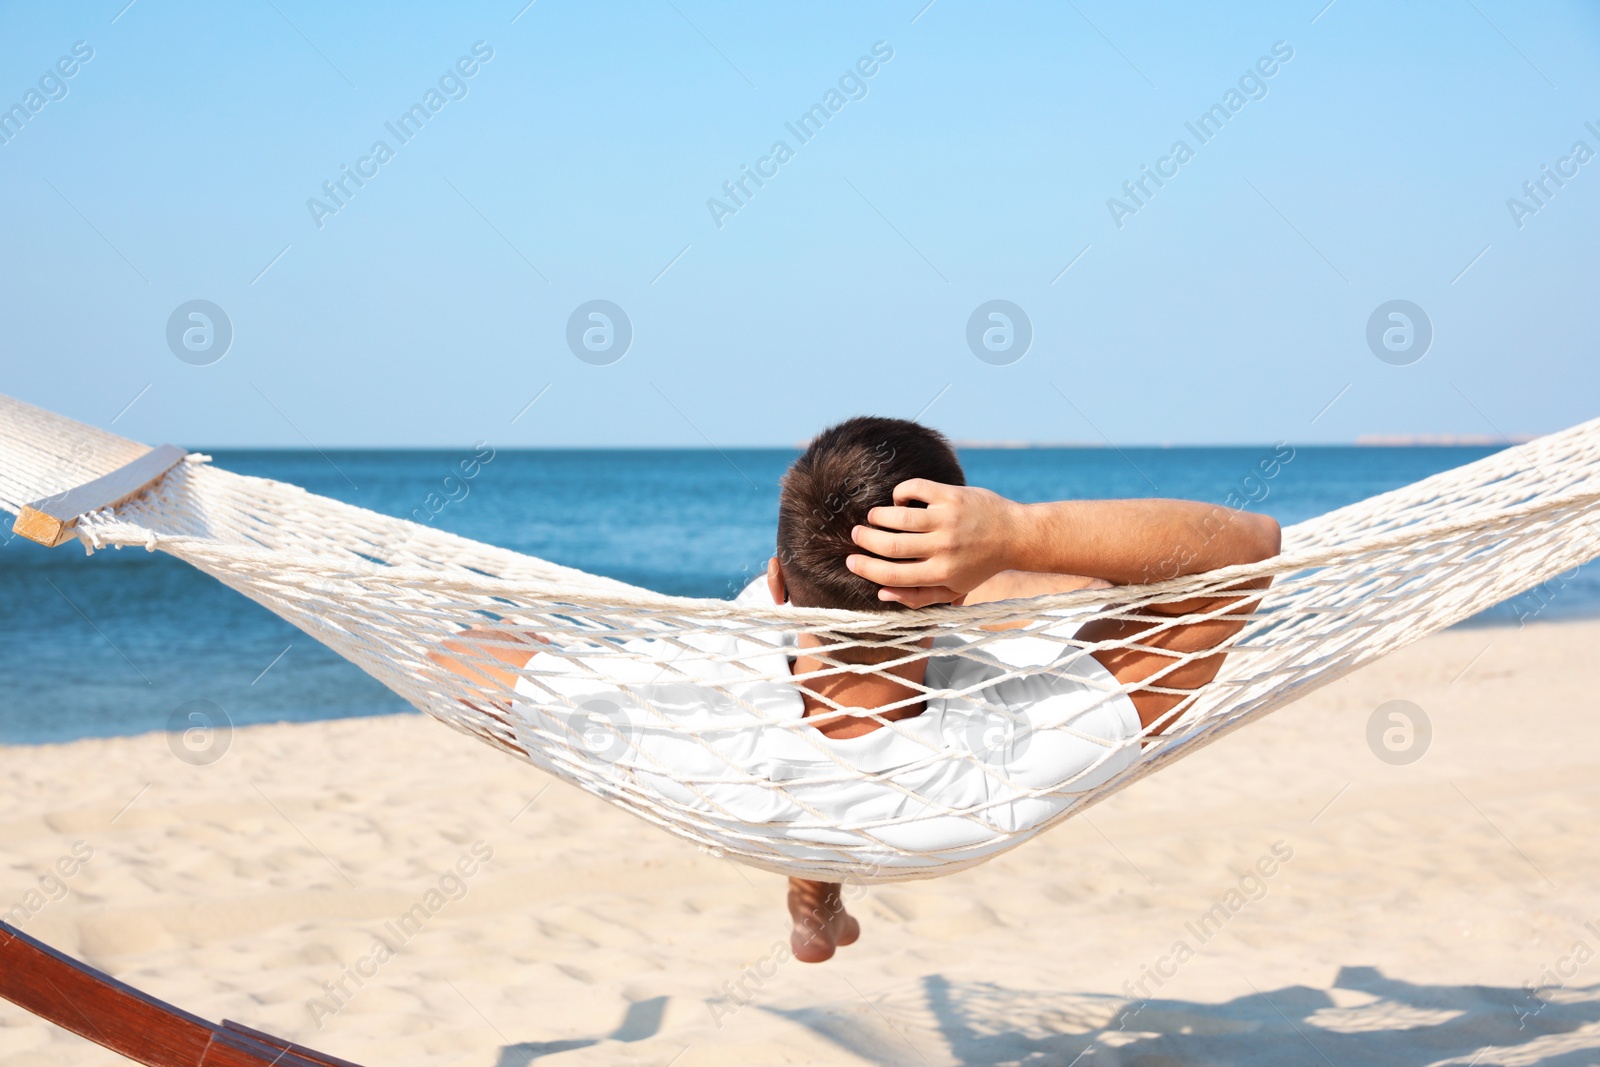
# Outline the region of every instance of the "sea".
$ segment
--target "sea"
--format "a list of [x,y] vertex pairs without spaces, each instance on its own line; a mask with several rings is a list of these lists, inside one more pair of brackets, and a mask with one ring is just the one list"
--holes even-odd
[[[0,552],[0,744],[35,744],[164,730],[185,719],[178,710],[201,700],[237,725],[399,713],[411,709],[367,675],[261,607],[167,555],[135,548],[86,555],[76,542],[51,550],[12,536]],[[794,449],[593,450],[500,450],[464,448],[453,450],[214,450],[216,465],[239,473],[273,478],[387,514],[414,518],[463,535],[669,594],[728,598],[763,571],[774,541],[778,479],[797,453]],[[1181,497],[1265,511],[1287,525],[1493,453],[1489,447],[1262,447],[1080,448],[963,448],[968,480],[1022,501],[1099,497]],[[1600,616],[1600,567],[1585,567],[1530,594],[1492,608],[1463,626]]]

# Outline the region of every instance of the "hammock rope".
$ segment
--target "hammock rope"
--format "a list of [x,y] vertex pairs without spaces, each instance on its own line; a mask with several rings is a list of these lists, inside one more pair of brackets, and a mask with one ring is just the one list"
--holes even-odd
[[[1600,557],[1600,423],[1599,418],[1284,529],[1283,553],[1272,560],[1149,584],[971,606],[879,615],[667,596],[316,495],[284,483],[229,473],[192,454],[134,499],[79,517],[75,534],[87,548],[140,547],[172,554],[263,605],[344,656],[425,713],[561,777],[713,853],[771,871],[833,881],[884,882],[951,874],[1007,850],[1149,774],[1365,663]],[[1015,718],[988,696],[995,680],[1067,672],[1095,650],[1147,646],[1154,634],[1230,610],[1184,615],[1151,612],[1152,605],[1220,593],[1244,579],[1273,578],[1233,638],[1217,679],[1195,692],[1162,686],[1181,665],[1219,650],[1168,655],[1172,664],[1137,686],[1090,678],[1109,702],[1139,688],[1183,697],[1167,718],[1130,739],[1102,745],[1105,753],[1068,778],[1043,785],[1019,781],[986,739]],[[861,771],[806,720],[774,715],[769,695],[864,667],[828,654],[850,644],[893,648],[901,662],[951,654],[987,668],[983,685],[943,689],[929,683],[872,716],[921,753],[894,773]],[[149,450],[144,446],[0,395],[0,507],[12,513],[119,469]],[[923,700],[955,701],[968,710],[971,729],[937,743],[884,713]],[[456,659],[510,669],[519,679],[516,689],[442,670],[431,655],[468,626],[493,632]],[[757,734],[806,757],[796,777],[769,774],[737,756]],[[932,785],[958,764],[974,767],[992,784],[986,799],[953,806]],[[826,634],[819,672],[791,675],[783,634]],[[1124,641],[1089,642],[1073,635],[1091,619],[1135,620],[1154,626]],[[817,798],[846,785],[873,798],[858,817],[830,814]],[[715,692],[736,715],[719,719],[682,713],[695,693]],[[760,810],[728,800],[730,782],[763,799]],[[495,649],[516,649],[532,658],[520,668],[490,657]],[[612,692],[611,710],[643,693],[623,716],[593,705],[600,691]],[[965,641],[931,651],[920,644],[928,636]],[[1075,733],[1071,722],[1037,731]]]

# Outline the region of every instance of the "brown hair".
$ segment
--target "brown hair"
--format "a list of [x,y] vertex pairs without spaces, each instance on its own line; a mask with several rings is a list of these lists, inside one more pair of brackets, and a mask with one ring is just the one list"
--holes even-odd
[[867,524],[867,514],[873,507],[893,505],[894,486],[909,479],[922,478],[946,484],[965,485],[964,473],[953,448],[942,433],[908,420],[877,417],[856,417],[826,429],[815,438],[782,478],[777,540],[778,555],[791,601],[799,606],[878,611],[901,609],[903,605],[878,600],[878,586],[846,569],[845,558],[852,553],[872,554],[856,545],[850,536],[853,526]]

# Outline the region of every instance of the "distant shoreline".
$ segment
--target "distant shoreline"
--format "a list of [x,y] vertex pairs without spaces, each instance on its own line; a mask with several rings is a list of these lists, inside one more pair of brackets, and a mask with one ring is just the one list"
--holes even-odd
[[1498,445],[1514,445],[1526,443],[1541,435],[1524,434],[1503,438],[1492,435],[1428,434],[1400,435],[1372,434],[1358,436],[1354,444],[1359,447],[1490,447]]
[[[1372,434],[1360,436],[1353,442],[1308,444],[1300,447],[1329,447],[1333,448],[1368,447],[1491,447],[1521,444],[1535,439],[1541,435],[1527,434],[1501,438],[1491,435],[1455,434]],[[953,444],[959,449],[977,450],[992,449],[1098,449],[1111,447],[1134,448],[1243,448],[1256,447],[1249,443],[1208,445],[1204,444],[1145,444],[1113,445],[1102,442],[1050,442],[954,440]]]

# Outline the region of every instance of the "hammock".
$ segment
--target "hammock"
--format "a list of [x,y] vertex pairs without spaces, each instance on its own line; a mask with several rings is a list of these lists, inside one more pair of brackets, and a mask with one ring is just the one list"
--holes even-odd
[[[1020,601],[877,615],[666,596],[315,495],[292,485],[225,472],[198,455],[148,447],[0,396],[0,504],[45,544],[75,537],[89,549],[134,546],[171,553],[268,608],[362,668],[423,712],[544,769],[718,855],[778,873],[859,884],[930,877],[959,871],[1007,850],[1173,761],[1368,662],[1600,556],[1600,419],[1537,440],[1288,528],[1276,559],[1113,592],[1090,590]],[[965,702],[973,729],[926,748],[912,774],[864,773],[837,755],[808,721],[773,716],[761,694],[864,667],[830,657],[827,650],[862,644],[896,648],[899,663],[931,655],[919,642],[927,636],[964,638],[954,653],[1012,678],[1064,671],[1093,651],[1150,639],[1094,643],[1072,637],[1083,622],[1100,617],[1153,621],[1157,630],[1215,616],[1146,614],[1146,606],[1209,594],[1266,575],[1275,580],[1233,638],[1217,679],[1198,690],[1164,689],[1160,681],[1195,652],[1137,686],[1102,682],[1106,701],[1140,688],[1183,697],[1169,715],[1058,783],[1015,782],[987,741],[1010,720],[984,693],[926,687],[875,714],[883,729],[913,734],[882,713],[928,698]],[[515,688],[442,670],[430,655],[467,625],[495,632],[462,661],[490,663],[495,648],[528,652]],[[763,775],[728,754],[757,732],[810,756],[792,777]],[[990,799],[955,806],[917,784],[961,763],[976,764],[992,784]],[[782,635],[799,631],[829,635],[816,673],[790,675]],[[710,721],[683,713],[673,699],[683,686],[717,693],[736,718]],[[829,815],[816,798],[846,784],[873,797],[858,816]],[[727,800],[730,783],[764,799],[759,812]],[[583,687],[613,692],[611,705],[582,696]],[[530,647],[530,632],[552,642]]]

